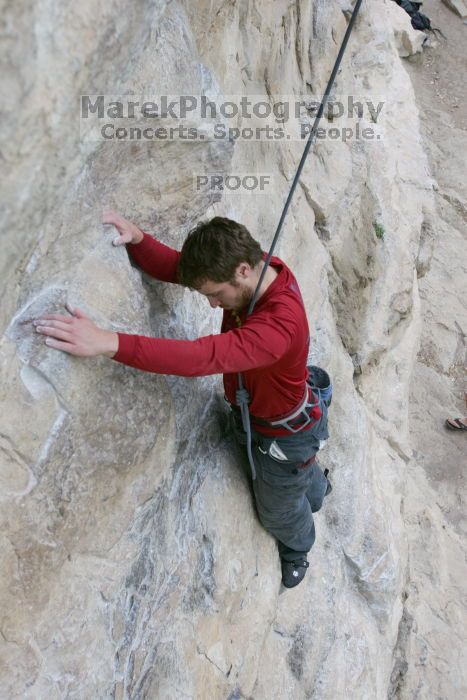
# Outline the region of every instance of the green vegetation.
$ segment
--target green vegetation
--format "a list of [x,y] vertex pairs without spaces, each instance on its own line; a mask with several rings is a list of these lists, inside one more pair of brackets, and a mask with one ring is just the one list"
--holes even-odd
[[384,228],[381,224],[375,221],[373,223],[373,227],[377,238],[379,239],[383,239],[385,233],[385,229]]

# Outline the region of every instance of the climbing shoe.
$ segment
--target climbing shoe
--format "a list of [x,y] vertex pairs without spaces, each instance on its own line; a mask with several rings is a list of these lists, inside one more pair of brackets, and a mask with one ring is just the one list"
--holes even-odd
[[309,562],[304,558],[291,562],[281,559],[282,575],[282,583],[287,588],[292,588],[298,585],[303,579],[309,566]]

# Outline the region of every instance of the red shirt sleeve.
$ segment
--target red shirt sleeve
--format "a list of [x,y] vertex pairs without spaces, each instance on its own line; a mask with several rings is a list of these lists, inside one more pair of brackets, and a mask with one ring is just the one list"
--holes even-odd
[[142,270],[157,279],[167,282],[177,282],[177,272],[180,252],[154,239],[150,234],[143,232],[144,236],[143,240],[137,244],[128,244],[127,249],[132,258]]
[[224,333],[202,337],[195,340],[181,340],[156,338],[118,333],[119,348],[113,359],[133,367],[150,372],[183,376],[202,376],[219,373],[230,373],[268,366],[275,363],[289,348],[294,338],[296,323],[292,317],[283,319],[264,313],[259,312],[252,315],[241,328],[231,330]]

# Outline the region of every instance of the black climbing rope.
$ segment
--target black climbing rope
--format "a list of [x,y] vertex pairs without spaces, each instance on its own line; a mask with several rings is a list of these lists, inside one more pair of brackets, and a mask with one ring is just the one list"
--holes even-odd
[[[312,146],[316,141],[316,133],[343,57],[361,5],[363,0],[357,0],[325,91],[316,116],[303,153],[282,211],[277,228],[254,293],[247,310],[247,317],[253,312],[257,299],[258,293],[269,265],[294,193],[296,188],[308,154]],[[248,405],[250,401],[250,396],[244,386],[242,373],[238,373],[238,388],[236,394],[236,399],[241,411],[242,422],[247,438],[247,452],[253,480],[257,478],[252,451],[251,426]]]

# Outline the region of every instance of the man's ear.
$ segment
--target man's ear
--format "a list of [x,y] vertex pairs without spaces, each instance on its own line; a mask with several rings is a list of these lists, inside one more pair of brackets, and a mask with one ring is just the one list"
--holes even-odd
[[248,278],[251,271],[251,267],[248,263],[244,262],[246,263],[240,263],[236,270],[237,275],[243,280],[245,280]]

